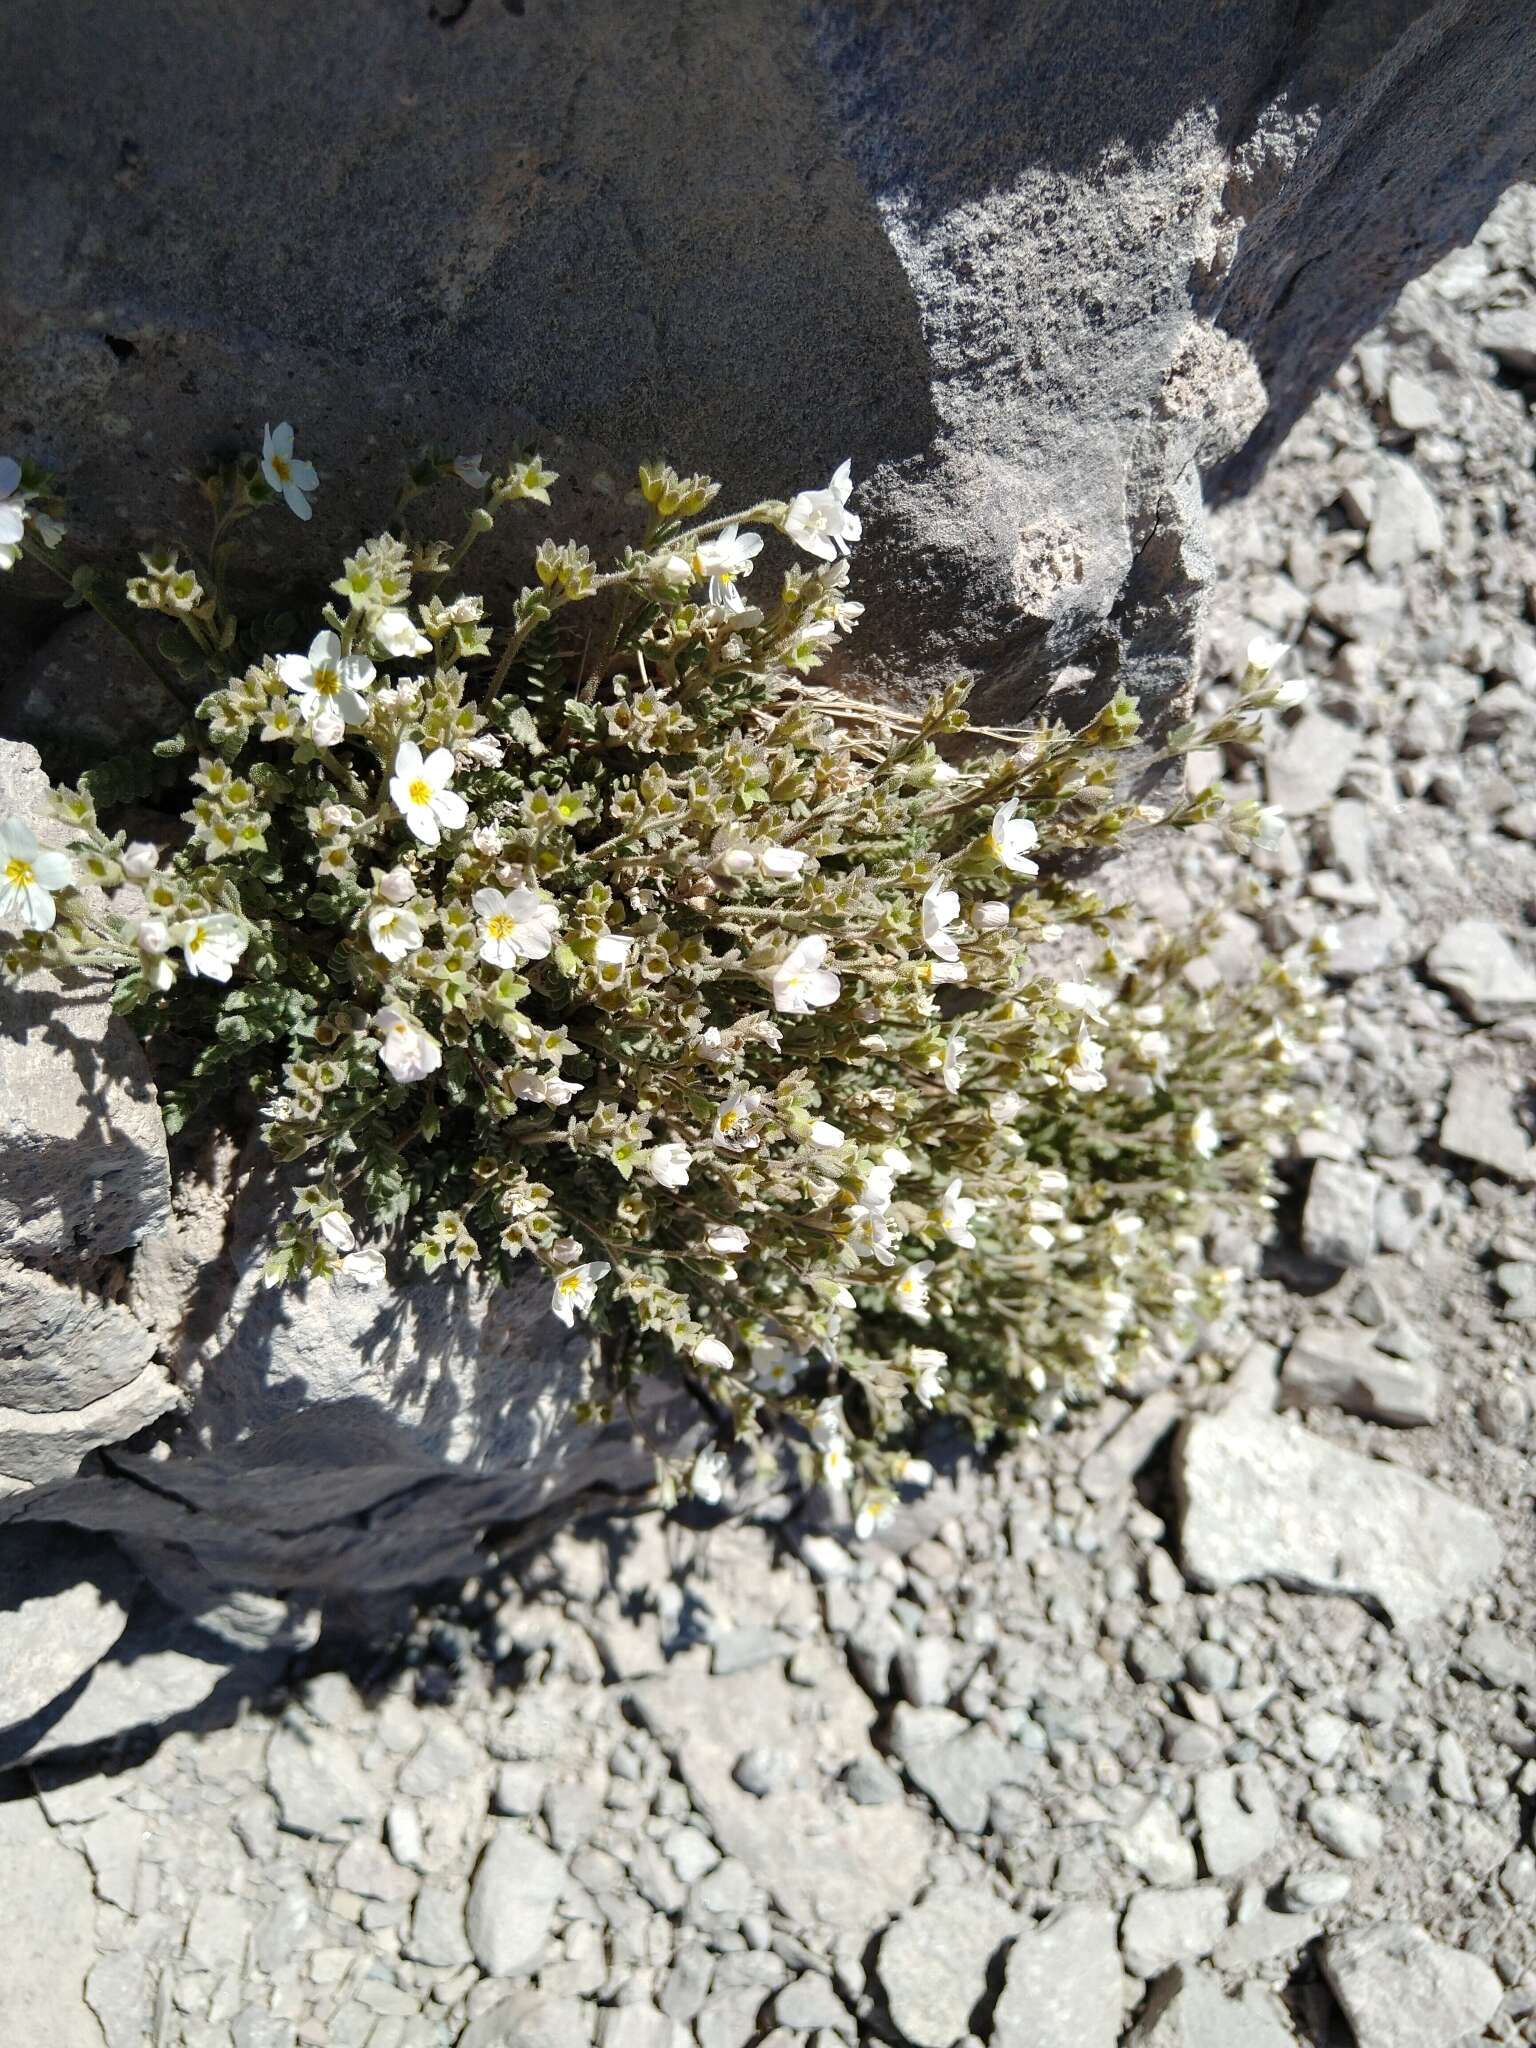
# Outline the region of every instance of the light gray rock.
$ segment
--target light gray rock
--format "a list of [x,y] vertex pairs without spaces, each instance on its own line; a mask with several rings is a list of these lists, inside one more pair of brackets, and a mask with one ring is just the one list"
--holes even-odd
[[952,1649],[944,1637],[930,1635],[904,1641],[893,1661],[894,1674],[903,1698],[919,1708],[940,1707],[947,1703],[951,1688]]
[[1432,981],[1452,994],[1475,1022],[1489,1024],[1536,1007],[1536,973],[1515,948],[1508,935],[1490,920],[1468,919],[1446,929],[1429,950],[1424,964]]
[[868,1806],[887,1804],[902,1799],[901,1780],[876,1756],[857,1758],[845,1774],[844,1781],[850,1797],[858,1804]]
[[1283,1956],[1292,1956],[1317,1936],[1322,1924],[1315,1916],[1304,1912],[1274,1911],[1261,1903],[1226,1930],[1211,1956],[1216,1968],[1244,1975]]
[[1375,473],[1375,498],[1365,552],[1371,568],[1379,575],[1403,567],[1439,549],[1443,539],[1444,525],[1439,502],[1417,470],[1401,457],[1380,456]]
[[135,1574],[113,1545],[64,1528],[42,1525],[0,1539],[0,1728],[26,1721],[76,1686],[122,1636],[137,1583]]
[[1433,1424],[1439,1412],[1443,1379],[1434,1364],[1393,1357],[1378,1349],[1365,1332],[1318,1322],[1301,1331],[1288,1353],[1281,1374],[1281,1404],[1302,1410],[1331,1405],[1374,1421],[1404,1427]]
[[434,1968],[456,1969],[473,1960],[465,1929],[466,1894],[460,1883],[432,1878],[422,1885],[415,1898],[408,1937],[402,1945],[405,1955]]
[[1197,1860],[1193,1843],[1186,1836],[1177,1814],[1164,1799],[1150,1799],[1136,1818],[1117,1836],[1120,1850],[1128,1865],[1155,1886],[1178,1886],[1192,1884],[1198,1875]]
[[1280,1905],[1290,1915],[1302,1915],[1317,1911],[1324,1911],[1343,1902],[1349,1895],[1353,1882],[1349,1872],[1330,1870],[1291,1872],[1285,1879],[1280,1892]]
[[1434,1940],[1420,1928],[1403,1923],[1389,1922],[1328,1936],[1322,1948],[1322,1969],[1353,2031],[1358,2048],[1448,2048],[1481,2031],[1496,2011],[1504,1990],[1488,1962]]
[[1273,735],[1263,760],[1268,800],[1290,818],[1309,815],[1324,808],[1337,793],[1360,741],[1357,731],[1320,710],[1308,708],[1294,725]]
[[365,1771],[351,1742],[338,1731],[296,1723],[277,1726],[269,1740],[266,1762],[267,1785],[277,1802],[282,1826],[291,1832],[327,1840],[346,1840],[354,1824],[377,1825],[382,1818],[384,1796]]
[[1114,2048],[1123,2020],[1123,1988],[1112,1910],[1096,1903],[1063,1906],[1039,1923],[1023,1926],[1007,1955],[1003,1990],[995,2008],[991,2038],[995,2048]]
[[687,2028],[645,2002],[634,2002],[609,2008],[599,2016],[596,2035],[598,2048],[685,2048],[689,2040]]
[[95,1905],[87,1863],[52,1832],[39,1805],[31,1799],[20,1798],[0,1803],[0,1867],[5,1873],[5,1937],[0,1946],[0,2038],[8,2042],[48,2044],[48,2048],[102,2048],[103,2034],[86,2002],[86,1978],[95,1954]]
[[1496,1688],[1519,1689],[1536,1695],[1536,1652],[1529,1640],[1493,1623],[1484,1623],[1470,1630],[1460,1646],[1460,1662]]
[[1479,317],[1476,330],[1478,344],[1492,353],[1503,367],[1522,375],[1536,374],[1536,312],[1524,307],[1488,311]]
[[1199,1960],[1209,1955],[1226,1929],[1228,1916],[1225,1895],[1220,1884],[1208,1883],[1172,1890],[1149,1890],[1135,1894],[1126,1905],[1120,1928],[1120,1948],[1128,1971],[1142,1978],[1153,1978],[1177,1963]]
[[[591,2048],[594,2013],[579,2000],[520,1985],[475,2018],[459,2035],[454,2048]],[[664,2039],[659,2048],[672,2048],[672,2044]]]
[[971,2017],[987,1994],[989,1972],[1000,1948],[1019,1928],[1015,1913],[989,1893],[969,1887],[938,1890],[901,1915],[882,1935],[874,1968],[896,2032],[912,2048],[949,2048],[971,2030]]
[[793,1980],[776,1994],[773,2007],[774,2024],[798,2034],[808,2034],[820,2029],[828,2029],[852,2040],[856,2032],[856,2023],[828,1978],[817,1971],[808,1971]]
[[1494,1065],[1468,1055],[1453,1074],[1440,1129],[1440,1142],[1447,1151],[1523,1183],[1536,1182],[1536,1149],[1517,1116],[1515,1092]]
[[1360,1860],[1378,1853],[1383,1839],[1383,1825],[1379,1818],[1356,1802],[1340,1796],[1314,1798],[1306,1808],[1306,1820],[1311,1830],[1323,1846],[1350,1860]]
[[142,1953],[129,1949],[99,1955],[91,1965],[85,1984],[85,2000],[99,2023],[107,2048],[142,2048],[149,2015],[146,1959]]
[[1375,1220],[1379,1181],[1370,1168],[1326,1158],[1314,1162],[1301,1222],[1302,1245],[1308,1255],[1329,1264],[1346,1267],[1366,1264],[1377,1247]]
[[1201,1853],[1211,1877],[1222,1878],[1238,1874],[1265,1855],[1279,1836],[1280,1818],[1274,1791],[1261,1764],[1251,1763],[1201,1773],[1195,1780],[1195,1804],[1200,1833]]
[[1177,1442],[1173,1471],[1179,1500],[1185,1569],[1200,1582],[1216,1588],[1265,1577],[1314,1590],[1349,1593],[1378,1603],[1396,1622],[1409,1627],[1457,1605],[1496,1574],[1503,1546],[1489,1516],[1414,1475],[1315,1438],[1293,1420],[1229,1411],[1192,1419]]
[[1148,2002],[1126,2042],[1126,2048],[1293,2048],[1297,2040],[1281,2003],[1273,1994],[1259,1985],[1248,1985],[1230,1999],[1211,1971],[1177,1966],[1154,1984]]
[[[948,1825],[958,1832],[979,1834],[987,1828],[992,1796],[1004,1784],[1023,1782],[1030,1772],[1029,1758],[1016,1752],[987,1726],[977,1724],[947,1738],[929,1742],[905,1736],[895,1745],[909,1780],[927,1795]],[[937,1714],[945,1709],[911,1710]]]
[[489,1977],[516,1977],[534,1970],[547,1940],[554,1910],[566,1882],[565,1865],[547,1846],[519,1823],[497,1822],[474,1872],[465,1918],[466,1933],[476,1962]]

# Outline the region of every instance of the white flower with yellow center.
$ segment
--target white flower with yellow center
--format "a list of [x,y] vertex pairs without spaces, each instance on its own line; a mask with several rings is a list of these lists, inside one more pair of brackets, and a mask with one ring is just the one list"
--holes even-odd
[[1101,1091],[1108,1085],[1103,1072],[1104,1048],[1084,1031],[1070,1048],[1062,1076],[1068,1086],[1078,1093],[1087,1094]]
[[943,1375],[948,1368],[948,1356],[940,1349],[924,1346],[914,1346],[909,1353],[909,1361],[914,1373],[913,1394],[923,1407],[930,1407],[943,1392]]
[[942,1196],[939,1214],[941,1228],[952,1243],[961,1248],[975,1248],[976,1240],[970,1225],[978,1210],[978,1202],[962,1194],[962,1178],[956,1177],[949,1182]]
[[522,961],[548,958],[560,926],[560,913],[557,904],[525,885],[506,892],[491,888],[478,889],[471,900],[480,924],[479,958],[498,968],[514,968]]
[[281,495],[291,512],[302,521],[310,520],[311,510],[306,494],[317,489],[318,475],[312,464],[293,455],[294,430],[289,422],[282,422],[277,427],[265,426],[261,464],[262,474],[272,490]]
[[849,553],[853,542],[862,537],[861,519],[846,509],[852,491],[851,462],[846,460],[837,469],[826,489],[799,493],[790,502],[782,518],[782,531],[803,550],[829,562]]
[[125,878],[134,882],[145,882],[157,869],[159,858],[159,850],[151,842],[131,842],[125,848],[120,860]]
[[381,1033],[379,1053],[381,1062],[395,1081],[403,1085],[422,1080],[442,1066],[441,1046],[409,1012],[392,1005],[384,1005],[373,1017],[373,1027]]
[[940,887],[939,879],[935,879],[927,888],[921,902],[921,923],[923,939],[932,953],[940,960],[952,962],[959,960],[958,946],[948,930],[959,914],[960,900],[957,891]]
[[895,1282],[892,1290],[897,1306],[916,1321],[928,1321],[929,1276],[934,1268],[934,1261],[926,1260],[910,1264]]
[[688,1185],[692,1156],[687,1146],[678,1142],[669,1142],[652,1148],[646,1162],[651,1178],[661,1187],[675,1191]]
[[946,1042],[941,1067],[941,1077],[946,1091],[954,1096],[959,1093],[962,1077],[962,1063],[966,1042],[964,1035],[957,1030],[951,1032]]
[[813,934],[800,939],[780,962],[765,975],[771,989],[776,1010],[785,1014],[806,1014],[836,1002],[841,992],[841,980],[836,972],[825,965],[830,946],[825,936]]
[[163,918],[150,915],[139,922],[135,936],[140,956],[140,971],[147,985],[159,993],[171,988],[175,978],[175,965],[168,956],[172,941],[169,926]]
[[66,887],[73,879],[73,867],[68,855],[40,847],[31,827],[15,817],[0,824],[0,923],[20,926],[22,930],[47,931],[54,926],[56,915],[53,893]]
[[1187,1128],[1186,1139],[1189,1147],[1200,1159],[1211,1159],[1221,1146],[1221,1133],[1211,1112],[1207,1109],[1201,1108]]
[[761,1102],[760,1094],[741,1085],[731,1089],[716,1115],[713,1133],[715,1143],[724,1149],[735,1151],[755,1150],[761,1139],[752,1128],[752,1119]]
[[402,659],[430,654],[432,642],[417,627],[405,609],[393,607],[382,612],[371,628],[375,643],[387,658]]
[[396,964],[424,944],[424,933],[419,920],[410,909],[388,903],[372,905],[367,916],[367,928],[372,946],[381,956]]
[[366,693],[377,675],[372,661],[359,654],[342,654],[339,637],[329,629],[315,636],[306,655],[288,654],[278,658],[277,669],[284,686],[293,693],[319,744],[328,747],[341,739],[345,726],[363,724],[370,713]]
[[610,1263],[603,1261],[591,1261],[571,1268],[559,1274],[553,1284],[551,1307],[556,1318],[568,1327],[573,1327],[576,1314],[585,1314],[591,1307],[598,1285],[611,1271]]
[[761,551],[763,544],[761,536],[753,532],[741,533],[733,522],[714,537],[700,543],[688,562],[694,579],[708,578],[710,602],[733,612],[745,611],[746,604],[736,587],[737,580],[751,574],[755,558]]
[[840,1488],[846,1485],[852,1473],[852,1464],[845,1444],[833,1443],[820,1452],[818,1459],[818,1475],[822,1482],[830,1487]]
[[751,1346],[750,1358],[754,1385],[761,1391],[787,1395],[795,1386],[808,1365],[809,1360],[780,1337],[770,1335],[762,1341]]
[[1026,875],[1039,874],[1038,864],[1027,856],[1038,844],[1039,836],[1037,828],[1029,818],[1018,816],[1020,798],[1009,799],[995,810],[986,845],[991,856],[1011,872]]
[[443,829],[462,829],[467,817],[466,801],[449,787],[455,768],[451,751],[441,746],[425,757],[414,741],[403,741],[397,751],[388,792],[413,836],[426,846],[438,846]]
[[172,928],[171,939],[182,948],[187,968],[191,975],[226,983],[231,979],[233,968],[246,950],[249,940],[249,931],[235,915],[223,912],[184,920]]
[[621,968],[627,967],[636,942],[632,935],[605,931],[595,942],[593,956],[596,964]]

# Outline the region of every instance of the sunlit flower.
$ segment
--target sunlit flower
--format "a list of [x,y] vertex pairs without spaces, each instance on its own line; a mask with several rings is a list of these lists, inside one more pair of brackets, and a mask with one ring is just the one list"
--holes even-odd
[[1007,800],[995,810],[987,841],[987,848],[992,857],[1011,872],[1026,875],[1039,874],[1038,863],[1028,858],[1030,851],[1038,845],[1039,833],[1031,819],[1018,816],[1020,799],[1015,797]]
[[467,485],[476,489],[482,488],[490,482],[490,475],[480,465],[480,457],[478,453],[473,455],[461,455],[453,460],[452,468],[456,476]]
[[817,1462],[819,1479],[827,1486],[839,1488],[846,1485],[852,1473],[852,1463],[845,1444],[840,1442],[830,1444],[820,1452]]
[[711,1449],[702,1449],[696,1455],[690,1467],[688,1482],[690,1494],[707,1507],[719,1505],[723,1498],[725,1483],[728,1476],[728,1462],[722,1453]]
[[1249,672],[1259,676],[1266,676],[1275,668],[1288,651],[1285,643],[1260,634],[1249,640],[1246,651],[1246,661]]
[[754,1386],[763,1391],[786,1394],[792,1390],[805,1370],[809,1360],[781,1338],[771,1336],[751,1346],[750,1357]]
[[584,1314],[591,1308],[598,1284],[611,1272],[610,1263],[603,1261],[591,1261],[571,1268],[559,1274],[554,1281],[551,1307],[556,1318],[568,1327],[573,1327],[577,1313]]
[[820,1149],[833,1150],[842,1148],[846,1142],[845,1134],[840,1127],[824,1119],[817,1119],[812,1122],[809,1132],[809,1142]]
[[193,975],[224,983],[230,981],[233,968],[245,952],[249,941],[249,931],[236,915],[222,912],[181,921],[172,929],[171,939],[181,947],[188,971]]
[[971,905],[968,915],[972,928],[980,933],[1005,929],[1010,922],[1011,914],[1009,905],[1002,900],[989,899],[975,902]]
[[0,823],[0,922],[20,926],[22,930],[47,931],[54,926],[56,915],[53,893],[66,887],[73,879],[73,866],[67,854],[40,847],[32,829],[22,820],[13,818]]
[[1200,1108],[1187,1128],[1186,1136],[1190,1149],[1201,1159],[1211,1159],[1221,1146],[1221,1133],[1209,1108]]
[[716,1115],[713,1134],[715,1142],[725,1149],[735,1151],[754,1149],[760,1144],[760,1138],[751,1127],[751,1120],[761,1101],[759,1094],[740,1084],[731,1089]]
[[125,879],[139,883],[146,880],[158,869],[159,851],[151,842],[129,842],[120,858]]
[[376,888],[379,894],[387,903],[398,906],[410,902],[415,893],[415,882],[409,870],[404,865],[398,865],[383,873],[375,871]]
[[1063,1072],[1063,1079],[1075,1092],[1087,1094],[1101,1091],[1108,1085],[1103,1071],[1104,1053],[1102,1046],[1084,1031],[1070,1048]]
[[914,1371],[913,1394],[923,1407],[928,1408],[944,1392],[943,1375],[948,1368],[948,1356],[940,1349],[924,1346],[914,1346],[909,1353],[909,1360]]
[[636,942],[632,935],[605,931],[595,942],[593,957],[597,964],[624,968],[628,963]]
[[956,961],[959,957],[958,947],[948,928],[957,918],[959,911],[959,896],[955,890],[942,888],[936,878],[927,888],[921,901],[921,924],[924,941],[935,956],[944,961]]
[[373,663],[365,656],[354,654],[342,655],[339,637],[328,629],[314,637],[306,655],[290,654],[277,658],[279,677],[299,703],[305,717],[311,721],[317,743],[332,746],[342,737],[344,726],[362,724],[370,714],[366,694],[376,675]]
[[439,845],[442,829],[456,830],[464,827],[468,809],[464,799],[448,787],[455,769],[451,751],[440,746],[424,759],[420,747],[413,741],[403,741],[397,751],[388,792],[413,836],[427,846]]
[[663,1188],[677,1190],[687,1185],[693,1157],[687,1146],[679,1142],[669,1142],[652,1148],[648,1156],[647,1167],[652,1179]]
[[272,490],[281,495],[291,512],[302,521],[310,520],[311,510],[306,494],[317,489],[318,475],[312,464],[293,455],[294,432],[290,423],[283,422],[274,428],[269,425],[265,426],[261,464],[262,474]]
[[751,574],[754,560],[763,547],[762,537],[754,532],[741,533],[733,522],[715,536],[700,543],[690,559],[689,566],[695,578],[709,578],[710,602],[734,612],[745,610],[745,602],[735,587],[737,580]]
[[891,1522],[895,1513],[896,1504],[888,1494],[877,1492],[869,1494],[859,1507],[854,1520],[854,1535],[857,1540],[866,1540]]
[[836,1002],[842,989],[839,974],[824,965],[830,948],[828,939],[818,933],[801,938],[781,962],[766,974],[777,1011],[788,1014],[806,1014]]
[[1056,1001],[1063,1007],[1098,1019],[1101,1015],[1105,997],[1103,992],[1090,983],[1068,980],[1057,984],[1054,992]]
[[410,909],[385,903],[374,905],[368,912],[367,927],[372,947],[390,962],[397,963],[424,944],[424,932],[418,919]]
[[520,886],[508,892],[492,888],[477,889],[472,899],[473,908],[481,921],[479,957],[487,963],[500,968],[514,968],[523,960],[545,959],[549,955],[560,926],[560,913],[557,904],[527,886]]
[[976,1241],[970,1225],[978,1210],[977,1201],[962,1194],[962,1179],[957,1177],[948,1182],[942,1197],[939,1214],[941,1228],[952,1243],[963,1248],[974,1248]]
[[710,1250],[723,1257],[744,1252],[749,1248],[750,1240],[747,1232],[739,1226],[725,1225],[716,1227],[707,1234],[705,1242]]
[[829,562],[850,552],[851,544],[862,536],[861,519],[846,509],[852,490],[851,463],[845,460],[834,474],[828,488],[796,494],[783,515],[782,530],[798,547]]
[[404,608],[390,608],[382,612],[372,627],[373,638],[380,649],[388,658],[401,659],[430,654],[431,642],[417,627]]
[[898,1307],[915,1320],[928,1321],[929,1276],[934,1268],[934,1261],[926,1260],[910,1264],[895,1282],[892,1292]]
[[808,856],[793,849],[775,845],[769,845],[756,848],[757,864],[764,875],[772,879],[796,878],[806,865]]
[[346,1278],[363,1287],[374,1287],[382,1284],[386,1276],[386,1265],[383,1255],[374,1248],[349,1251],[340,1262],[340,1271]]
[[162,917],[152,916],[140,920],[135,936],[140,956],[140,972],[148,987],[162,993],[173,985],[176,970],[169,954],[172,942],[170,928]]
[[706,1336],[695,1345],[693,1355],[695,1362],[707,1371],[730,1371],[735,1362],[733,1353],[728,1345],[718,1338]]
[[941,1068],[941,1077],[946,1091],[951,1094],[958,1094],[962,1077],[962,1058],[967,1040],[957,1029],[949,1034],[945,1046]]
[[382,1033],[379,1055],[382,1063],[397,1083],[406,1084],[422,1080],[442,1066],[442,1050],[438,1043],[410,1013],[392,1005],[384,1005],[373,1017],[373,1026]]
[[22,473],[19,465],[12,457],[0,457],[0,570],[10,570],[19,556],[28,514],[20,490]]

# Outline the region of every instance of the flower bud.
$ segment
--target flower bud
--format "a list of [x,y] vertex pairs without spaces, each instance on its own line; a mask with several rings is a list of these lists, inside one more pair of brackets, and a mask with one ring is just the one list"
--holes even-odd
[[121,859],[121,865],[126,878],[136,882],[145,880],[158,868],[159,850],[149,842],[132,842],[125,849]]

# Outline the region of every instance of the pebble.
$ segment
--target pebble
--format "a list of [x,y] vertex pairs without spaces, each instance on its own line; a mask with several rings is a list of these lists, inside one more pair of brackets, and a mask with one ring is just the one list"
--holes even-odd
[[1381,1184],[1369,1168],[1332,1159],[1320,1159],[1314,1164],[1302,1216],[1301,1232],[1303,1248],[1309,1256],[1331,1265],[1346,1267],[1364,1265],[1376,1251],[1376,1207]]
[[1490,1024],[1536,1007],[1536,974],[1516,950],[1507,934],[1489,920],[1469,919],[1448,927],[1430,949],[1424,965],[1431,980],[1451,993],[1476,1023]]
[[1283,1882],[1278,1900],[1285,1911],[1294,1914],[1326,1910],[1343,1902],[1349,1895],[1353,1880],[1347,1871],[1292,1871]]
[[1305,1818],[1313,1833],[1325,1848],[1347,1859],[1358,1860],[1375,1855],[1381,1848],[1384,1830],[1379,1818],[1351,1800],[1337,1795],[1313,1799],[1306,1808]]
[[474,1873],[465,1918],[466,1932],[475,1960],[490,1977],[513,1977],[535,1968],[548,1936],[554,1908],[567,1879],[563,1861],[525,1827],[510,1820],[496,1823]]
[[1281,1822],[1274,1791],[1261,1764],[1249,1763],[1201,1773],[1195,1781],[1195,1808],[1199,1827],[1201,1852],[1210,1876],[1218,1878],[1235,1875],[1262,1858],[1276,1842]]
[[1440,1128],[1440,1141],[1445,1150],[1525,1184],[1536,1181],[1536,1152],[1517,1115],[1515,1092],[1495,1067],[1468,1058],[1453,1075]]
[[1228,1924],[1225,1893],[1219,1884],[1201,1884],[1177,1890],[1148,1890],[1134,1895],[1127,1905],[1120,1927],[1120,1948],[1127,1969],[1137,1977],[1150,1978],[1177,1963],[1209,1956]]

